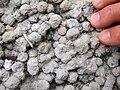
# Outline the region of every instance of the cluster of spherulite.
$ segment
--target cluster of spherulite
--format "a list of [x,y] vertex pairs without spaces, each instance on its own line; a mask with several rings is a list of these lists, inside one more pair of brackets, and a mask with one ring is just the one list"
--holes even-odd
[[9,0],[7,3],[3,4],[5,0],[0,1],[0,5],[4,5],[0,9],[0,69],[0,90],[114,90],[120,90],[120,68],[119,64],[120,54],[118,51],[118,47],[107,47],[101,44],[96,37],[100,30],[96,30],[90,25],[89,20],[90,15],[95,11],[91,3],[91,0],[31,0]]

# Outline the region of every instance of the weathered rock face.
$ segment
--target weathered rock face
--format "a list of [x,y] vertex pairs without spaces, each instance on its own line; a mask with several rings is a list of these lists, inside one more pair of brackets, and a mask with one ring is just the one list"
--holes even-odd
[[89,21],[89,17],[90,17],[92,13],[96,12],[92,5],[91,0],[0,0],[0,16],[0,90],[120,90],[120,68],[119,64],[120,56],[119,47],[110,47],[102,45],[97,37],[100,30],[96,29],[92,27]]

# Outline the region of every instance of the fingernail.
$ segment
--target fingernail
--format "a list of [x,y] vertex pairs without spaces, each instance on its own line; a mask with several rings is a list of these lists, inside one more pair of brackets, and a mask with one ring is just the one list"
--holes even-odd
[[110,41],[110,32],[107,30],[105,30],[101,32],[99,36],[99,38],[102,42],[109,43]]
[[98,24],[100,20],[100,16],[98,12],[96,13],[94,13],[91,17],[90,19],[93,26],[99,25]]
[[93,0],[94,7],[95,6],[100,7],[101,6],[103,1],[101,0]]

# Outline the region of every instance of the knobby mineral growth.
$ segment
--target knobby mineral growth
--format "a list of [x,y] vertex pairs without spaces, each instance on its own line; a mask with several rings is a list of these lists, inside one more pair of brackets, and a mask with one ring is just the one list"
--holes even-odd
[[100,30],[94,28],[90,25],[89,18],[92,13],[96,12],[92,5],[91,0],[0,0],[0,90],[120,90],[120,67],[119,63],[120,57],[119,47],[110,47],[102,45],[99,41],[96,36],[99,34]]

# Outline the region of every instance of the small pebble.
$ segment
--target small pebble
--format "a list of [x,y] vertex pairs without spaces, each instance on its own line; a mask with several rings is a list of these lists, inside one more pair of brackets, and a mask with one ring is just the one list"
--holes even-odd
[[15,40],[15,33],[12,31],[7,31],[9,32],[5,32],[2,37],[3,41],[3,42],[8,43],[6,42],[10,42],[14,40]]
[[24,64],[20,62],[15,62],[11,67],[13,72],[20,72],[24,71]]
[[78,28],[72,28],[68,30],[66,34],[66,37],[69,39],[74,40],[78,37],[79,33],[80,33]]
[[30,5],[26,4],[23,4],[20,8],[20,13],[23,15],[25,15],[29,13],[30,9]]
[[95,78],[95,80],[100,86],[103,85],[104,85],[105,79],[102,77],[99,77]]
[[5,59],[4,65],[3,66],[6,70],[10,70],[13,62],[10,60]]
[[40,34],[36,32],[32,32],[32,33],[28,35],[28,38],[30,41],[31,42],[34,44],[41,41],[41,35]]
[[14,89],[19,85],[20,81],[19,79],[13,76],[9,77],[9,79],[5,82],[4,83],[5,87],[12,89]]
[[5,24],[12,25],[14,24],[15,20],[13,16],[14,15],[8,14],[9,15],[5,14],[1,17],[1,22],[2,20]]
[[62,27],[58,29],[58,34],[63,35],[65,35],[67,31],[66,27]]
[[71,9],[71,2],[67,0],[63,0],[63,1],[60,5],[61,12],[62,11],[64,11],[62,12],[67,11]]
[[38,12],[42,13],[46,11],[48,7],[48,6],[47,2],[43,1],[42,1],[38,3],[37,8]]
[[47,13],[54,12],[54,6],[52,4],[48,4]]
[[70,72],[69,74],[68,81],[71,83],[77,82],[76,81],[78,77],[78,74],[74,72]]
[[38,83],[38,88],[41,90],[49,90],[50,86],[50,84],[45,80],[38,80],[37,85]]
[[28,54],[23,52],[22,52],[18,54],[17,60],[23,62],[27,61],[28,57]]
[[64,87],[64,90],[75,90],[74,86],[70,85],[68,85]]
[[118,59],[116,59],[112,57],[110,57],[107,62],[107,63],[109,66],[110,67],[114,67],[118,66]]
[[55,29],[56,28],[61,24],[62,18],[60,15],[54,14],[53,16],[52,14],[49,20],[49,24],[51,25],[51,27]]
[[106,77],[107,79],[102,89],[103,90],[112,90],[113,86],[115,82],[115,77],[113,75],[109,75]]
[[27,71],[28,71],[30,75],[35,75],[39,72],[38,59],[36,58],[30,58],[27,63]]

